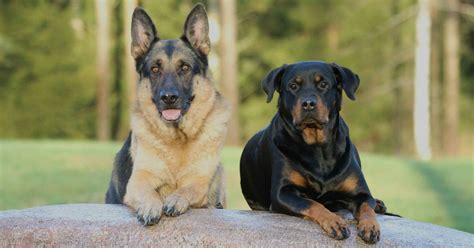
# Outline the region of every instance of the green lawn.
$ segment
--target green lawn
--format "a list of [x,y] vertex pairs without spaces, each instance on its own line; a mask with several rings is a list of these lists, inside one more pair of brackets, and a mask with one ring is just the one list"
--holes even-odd
[[[119,143],[101,143],[85,141],[5,141],[0,141],[0,210],[24,208],[50,204],[89,202],[103,202],[109,179],[113,157],[120,147]],[[426,163],[413,160],[368,154],[362,154],[363,168],[368,182],[374,196],[384,200],[390,211],[411,219],[438,224],[474,233],[474,163],[472,159],[464,159],[442,160]],[[228,208],[235,209],[248,209],[240,191],[238,166],[241,149],[227,147],[223,153],[223,163],[226,169]]]

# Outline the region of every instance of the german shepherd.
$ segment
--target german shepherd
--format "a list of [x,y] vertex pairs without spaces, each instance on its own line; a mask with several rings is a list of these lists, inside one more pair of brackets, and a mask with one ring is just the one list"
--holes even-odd
[[109,187],[106,197],[106,203],[113,204],[124,203],[136,211],[138,220],[144,225],[152,225],[158,223],[163,212],[166,216],[177,216],[184,213],[189,207],[198,208],[224,208],[225,202],[222,167],[220,163],[220,156],[227,130],[231,107],[215,88],[210,77],[207,57],[210,51],[209,28],[207,15],[203,5],[197,4],[188,15],[184,27],[184,33],[179,39],[169,40],[160,39],[152,20],[142,8],[135,8],[132,19],[132,38],[131,53],[136,62],[136,69],[140,79],[137,88],[137,99],[134,105],[131,121],[131,132],[124,145],[116,156]]

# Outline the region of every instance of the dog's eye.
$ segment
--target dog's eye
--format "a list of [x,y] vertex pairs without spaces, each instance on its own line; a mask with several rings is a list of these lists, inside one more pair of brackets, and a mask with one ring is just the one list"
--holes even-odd
[[297,85],[299,84],[294,83],[290,83],[289,86],[290,90],[294,90],[293,91],[297,90],[299,86]]
[[181,67],[181,70],[184,72],[188,71],[190,68],[191,67],[185,64],[184,63]]
[[154,73],[158,73],[159,72],[159,68],[156,66],[155,66],[151,68],[151,71]]
[[318,86],[321,90],[325,90],[329,88],[329,84],[327,82],[323,81],[319,83]]

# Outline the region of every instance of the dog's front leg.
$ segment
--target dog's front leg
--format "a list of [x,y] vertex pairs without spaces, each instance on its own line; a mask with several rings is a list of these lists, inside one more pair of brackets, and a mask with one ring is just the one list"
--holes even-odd
[[187,211],[189,207],[199,208],[207,206],[208,194],[210,183],[217,167],[218,162],[213,160],[214,161],[201,161],[193,163],[179,178],[178,183],[178,188],[164,200],[163,213],[168,216],[177,216],[182,214]]
[[283,187],[275,193],[275,197],[272,197],[272,201],[271,210],[292,215],[301,216],[305,219],[318,223],[327,234],[333,238],[340,240],[348,238],[350,234],[350,231],[345,220],[329,210],[323,205],[317,202],[302,196],[293,185],[288,185]]
[[153,150],[148,149],[143,142],[142,145],[137,147],[134,153],[132,152],[134,163],[133,171],[128,182],[124,199],[124,203],[133,209],[137,212],[137,218],[143,225],[152,225],[158,223],[162,214],[162,206],[163,206],[161,197],[156,190],[165,183],[165,178],[159,176],[165,175],[163,169],[165,168],[163,163],[158,156],[153,153]]
[[358,221],[358,225],[357,227],[358,231],[358,235],[365,241],[369,243],[374,243],[380,240],[380,227],[378,222],[376,218],[376,214],[373,207],[371,207],[369,203],[365,200],[359,207],[356,213],[356,218]]
[[155,190],[159,185],[157,185],[152,173],[148,171],[139,169],[133,171],[127,186],[126,193],[124,197],[124,203],[135,210],[137,213],[137,218],[142,224],[147,225],[152,225],[158,223],[161,217],[162,211],[162,202],[159,195]]
[[203,207],[208,202],[204,203],[207,199],[207,191],[209,187],[209,183],[207,178],[193,178],[192,180],[187,182],[186,185],[182,185],[175,191],[164,200],[164,204],[163,209],[164,214],[168,216],[177,216],[182,214],[187,211],[190,206],[195,207]]

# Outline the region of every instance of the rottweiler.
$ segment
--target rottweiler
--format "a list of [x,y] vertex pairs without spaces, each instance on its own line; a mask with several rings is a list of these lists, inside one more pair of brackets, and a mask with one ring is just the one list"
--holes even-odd
[[373,198],[361,170],[361,163],[357,149],[350,139],[348,127],[340,114],[343,90],[349,99],[355,100],[355,93],[359,85],[359,76],[349,69],[336,64],[317,61],[307,61],[288,65],[284,65],[269,72],[262,82],[263,89],[267,95],[267,102],[271,101],[275,91],[279,92],[278,111],[268,126],[253,136],[245,146],[240,163],[241,187],[246,200],[252,210],[263,210],[303,217],[319,224],[328,235],[338,240],[349,238],[350,232],[345,220],[333,212],[343,209],[350,210],[358,221],[358,235],[367,243],[374,243],[380,240],[380,227],[376,218],[376,212],[385,213],[384,203]]

